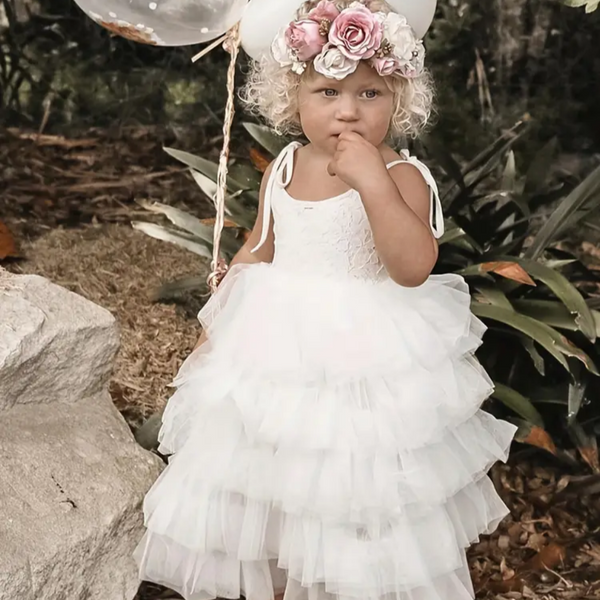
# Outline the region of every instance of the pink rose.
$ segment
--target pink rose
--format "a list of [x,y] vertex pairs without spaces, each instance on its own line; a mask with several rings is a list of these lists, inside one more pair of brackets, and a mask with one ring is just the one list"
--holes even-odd
[[305,19],[290,23],[286,31],[286,42],[293,52],[298,61],[309,61],[319,54],[327,41],[325,37],[320,32],[320,23],[310,19]]
[[398,70],[400,64],[397,58],[393,55],[390,55],[379,58],[375,57],[371,59],[371,64],[376,70],[379,75],[384,76],[389,76]]
[[308,13],[308,18],[319,22],[325,19],[332,22],[337,18],[340,12],[333,2],[326,0],[321,0],[317,6]]
[[355,2],[347,9],[343,10],[333,23],[329,35],[329,41],[339,48],[341,52],[349,58],[356,60],[372,58],[381,44],[383,35],[383,26],[379,17],[362,4]]

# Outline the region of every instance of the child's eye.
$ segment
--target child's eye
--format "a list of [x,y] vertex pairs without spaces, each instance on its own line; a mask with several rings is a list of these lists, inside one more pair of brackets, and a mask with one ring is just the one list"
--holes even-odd
[[333,89],[330,88],[322,90],[322,94],[327,97],[334,97],[337,93],[337,91]]
[[364,92],[365,96],[369,99],[373,99],[379,96],[380,94],[381,93],[377,90],[373,89],[371,90],[367,90]]

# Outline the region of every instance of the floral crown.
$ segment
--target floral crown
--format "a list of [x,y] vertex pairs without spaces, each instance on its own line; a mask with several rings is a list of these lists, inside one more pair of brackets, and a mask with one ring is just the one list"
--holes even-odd
[[413,30],[405,17],[397,13],[373,12],[359,0],[340,11],[332,0],[321,0],[317,6],[311,10],[306,17],[292,22],[280,30],[271,46],[272,55],[282,67],[290,67],[293,72],[301,75],[305,70],[308,62],[312,60],[315,71],[327,77],[340,80],[354,72],[361,60],[366,60],[382,76],[397,74],[407,78],[418,77],[424,70],[425,50],[422,41],[417,39]]

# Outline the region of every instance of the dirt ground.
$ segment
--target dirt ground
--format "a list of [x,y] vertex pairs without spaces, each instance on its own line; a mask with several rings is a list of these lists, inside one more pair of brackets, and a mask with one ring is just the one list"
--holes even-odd
[[[163,406],[168,396],[167,385],[175,374],[182,359],[192,348],[200,333],[195,316],[205,299],[200,293],[193,297],[188,295],[168,304],[154,302],[153,295],[160,285],[186,275],[207,275],[208,261],[174,245],[153,239],[131,227],[131,220],[162,222],[135,203],[141,199],[165,202],[206,217],[210,206],[188,173],[163,152],[159,141],[165,133],[151,130],[116,133],[92,130],[84,137],[73,139],[51,136],[36,137],[19,131],[0,132],[0,257],[5,258],[3,266],[15,272],[40,274],[110,310],[118,321],[121,331],[121,348],[117,358],[111,390],[115,403],[132,427],[138,426],[151,414]],[[2,237],[2,221],[8,229]],[[12,249],[7,247],[7,238],[13,242]]]
[[[156,151],[151,135],[120,139],[119,162],[98,148],[98,141],[87,146],[80,140],[63,140],[54,145],[31,147],[32,139],[10,135],[11,153],[0,149],[0,172],[7,187],[0,187],[0,242],[3,223],[15,245],[0,264],[14,272],[39,274],[105,307],[115,315],[121,330],[121,344],[110,388],[115,403],[133,430],[166,402],[170,394],[168,385],[200,334],[195,315],[206,298],[199,293],[168,302],[154,302],[153,293],[160,284],[184,275],[207,274],[207,261],[170,244],[154,240],[131,228],[130,221],[148,216],[133,201],[140,196],[173,203],[205,217],[206,205],[189,177]],[[512,456],[509,466],[499,465],[492,471],[493,481],[512,513],[491,537],[485,537],[470,550],[469,561],[478,596],[487,599],[584,600],[600,597],[600,476],[569,472],[539,453],[521,449]],[[143,585],[137,600],[178,598],[174,593],[157,586]],[[129,165],[136,165],[135,178],[122,182]],[[140,167],[135,153],[154,157]],[[1,249],[7,249],[7,232]]]
[[116,318],[120,328],[121,342],[111,386],[111,393],[116,405],[132,427],[138,426],[154,412],[162,408],[169,394],[167,386],[175,375],[181,362],[194,346],[200,331],[195,315],[204,300],[201,296],[184,298],[179,304],[154,302],[151,297],[160,284],[180,276],[207,273],[207,265],[205,260],[175,246],[150,238],[124,224],[84,225],[77,229],[54,229],[33,241],[22,243],[22,252],[28,258],[11,269],[22,273],[41,274],[56,283],[91,300],[109,310]]

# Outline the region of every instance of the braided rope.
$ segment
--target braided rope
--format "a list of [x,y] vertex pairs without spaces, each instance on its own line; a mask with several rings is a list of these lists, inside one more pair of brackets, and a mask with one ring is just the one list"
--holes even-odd
[[225,260],[220,256],[221,237],[224,225],[225,203],[227,184],[228,163],[231,129],[235,112],[234,101],[236,64],[240,45],[239,24],[236,24],[228,33],[227,38],[223,44],[224,49],[230,53],[230,61],[227,74],[227,100],[223,128],[223,146],[220,154],[217,179],[217,192],[214,200],[216,213],[213,235],[213,255],[211,263],[211,271],[207,279],[212,295],[216,292],[218,286],[228,270]]

